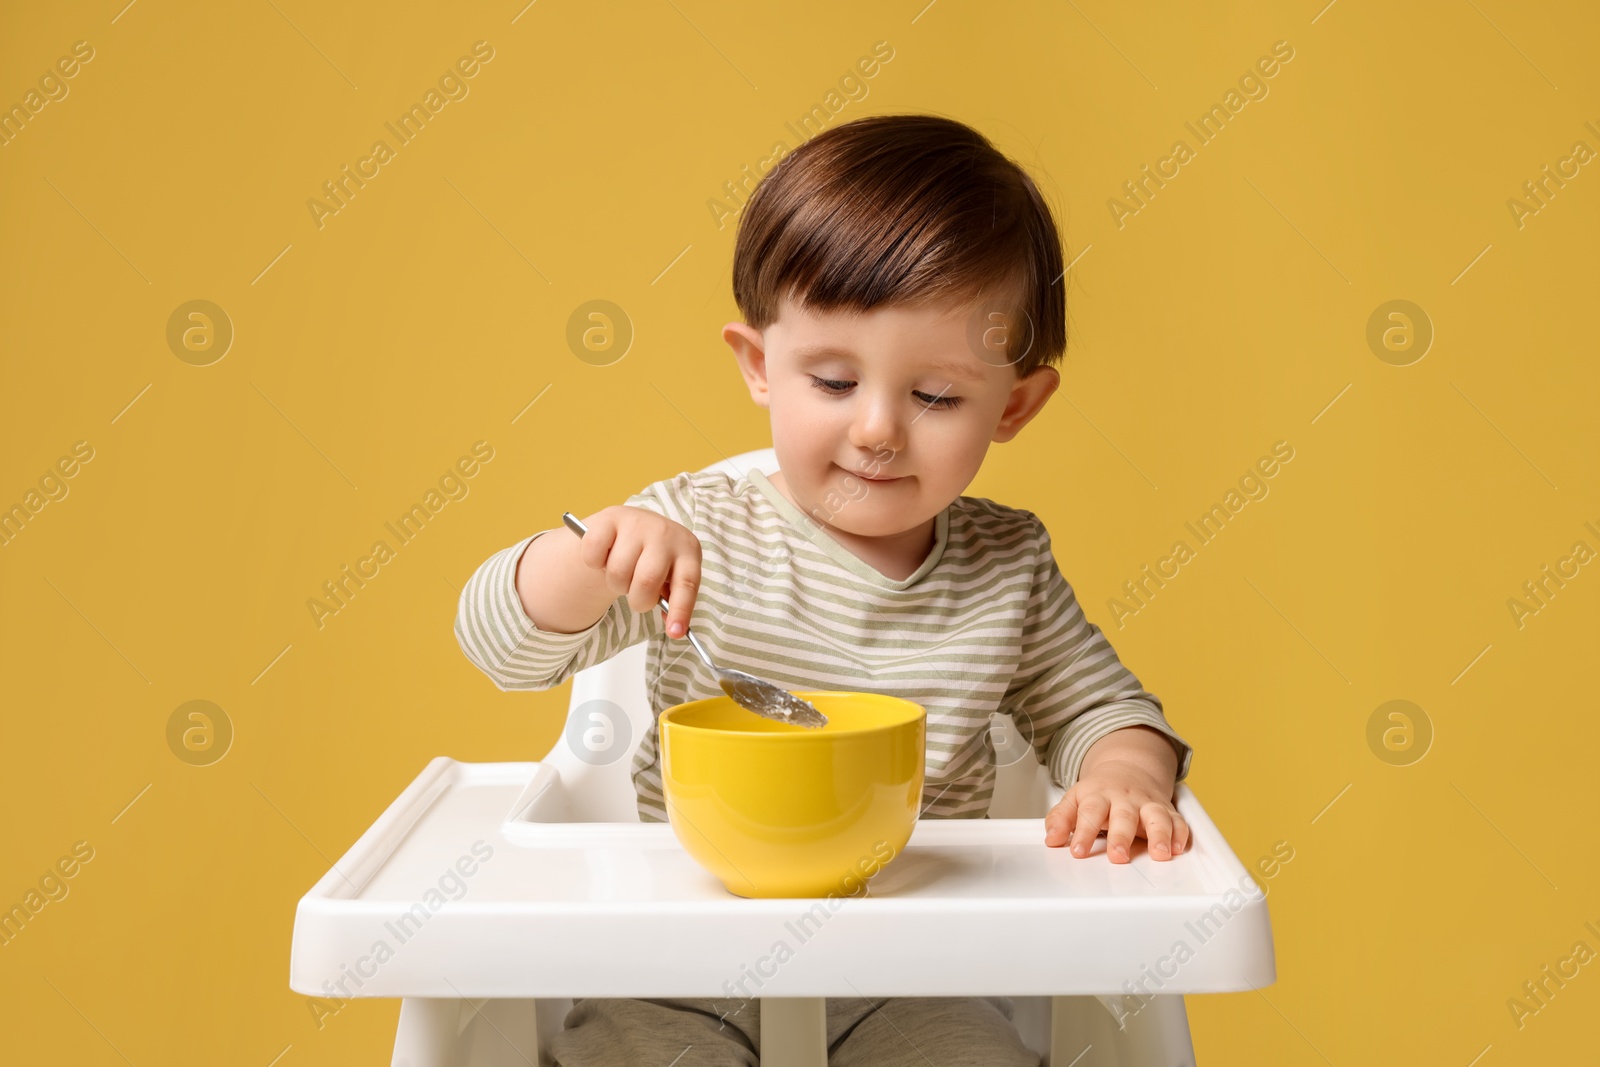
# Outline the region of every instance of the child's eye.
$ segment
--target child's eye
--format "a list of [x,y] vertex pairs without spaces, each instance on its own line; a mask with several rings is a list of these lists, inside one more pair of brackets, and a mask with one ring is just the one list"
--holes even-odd
[[954,408],[962,402],[962,397],[948,396],[944,395],[932,396],[914,390],[913,395],[929,407],[948,408]]
[[832,393],[836,396],[851,387],[856,382],[837,382],[824,378],[819,378],[814,374],[810,376],[812,384],[825,393]]
[[[934,396],[918,391],[913,391],[913,396],[927,407],[949,409],[954,408],[962,402],[962,398],[942,395]],[[844,395],[855,383],[851,381],[831,380],[810,375],[813,386],[831,395]]]

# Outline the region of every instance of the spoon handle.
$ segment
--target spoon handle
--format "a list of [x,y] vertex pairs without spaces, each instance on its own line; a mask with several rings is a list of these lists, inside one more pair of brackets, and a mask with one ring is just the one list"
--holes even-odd
[[[684,635],[709,669],[716,675],[717,668],[688,626],[686,626]],[[587,533],[587,527],[579,518],[569,511],[562,514],[564,524],[581,538]],[[668,600],[661,596],[658,600],[659,607],[665,611],[670,610]]]

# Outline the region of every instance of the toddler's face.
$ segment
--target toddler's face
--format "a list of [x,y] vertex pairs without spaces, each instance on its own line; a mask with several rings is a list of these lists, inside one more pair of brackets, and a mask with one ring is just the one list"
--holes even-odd
[[973,330],[977,306],[883,307],[867,313],[817,312],[785,301],[775,322],[760,332],[743,323],[729,323],[723,334],[737,356],[755,402],[770,409],[774,447],[786,487],[797,505],[819,523],[862,537],[888,537],[911,530],[933,518],[965,490],[978,472],[990,443],[1010,440],[1041,407],[1060,382],[1056,370],[1046,366],[1021,380],[1001,347],[981,349],[980,344],[1004,335]]

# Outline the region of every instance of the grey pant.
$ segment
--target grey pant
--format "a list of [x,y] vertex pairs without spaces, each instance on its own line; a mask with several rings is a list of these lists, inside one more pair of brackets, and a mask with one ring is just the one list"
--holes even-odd
[[[1007,997],[931,997],[869,998],[842,997],[826,999],[826,1030],[829,1067],[1023,1067],[1040,1067],[1040,1057],[1025,1047],[1012,1023],[1013,1002]],[[551,1050],[558,1067],[759,1067],[760,1007],[758,1000],[576,998],[562,1031],[553,1038]]]

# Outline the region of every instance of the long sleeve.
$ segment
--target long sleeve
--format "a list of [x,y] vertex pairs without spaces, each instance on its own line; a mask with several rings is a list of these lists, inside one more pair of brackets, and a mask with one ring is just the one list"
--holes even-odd
[[1122,664],[1100,628],[1087,620],[1070,585],[1061,574],[1050,549],[1050,537],[1040,523],[1041,553],[1036,567],[1020,664],[1002,703],[1059,786],[1069,788],[1077,781],[1085,753],[1096,741],[1118,729],[1136,725],[1150,726],[1168,737],[1178,756],[1177,781],[1186,778],[1194,750],[1165,720],[1161,700],[1141,687],[1138,678]]
[[[609,659],[624,649],[663,631],[658,609],[635,613],[620,594],[596,623],[583,631],[567,634],[542,630],[525,614],[515,585],[519,559],[532,541],[547,534],[563,535],[564,528],[537,533],[491,555],[473,574],[461,592],[454,631],[464,655],[501,690],[546,690],[560,685],[577,672]],[[627,499],[626,505],[649,509],[688,526],[693,517],[692,500],[686,493],[686,474],[666,482],[656,483]]]

